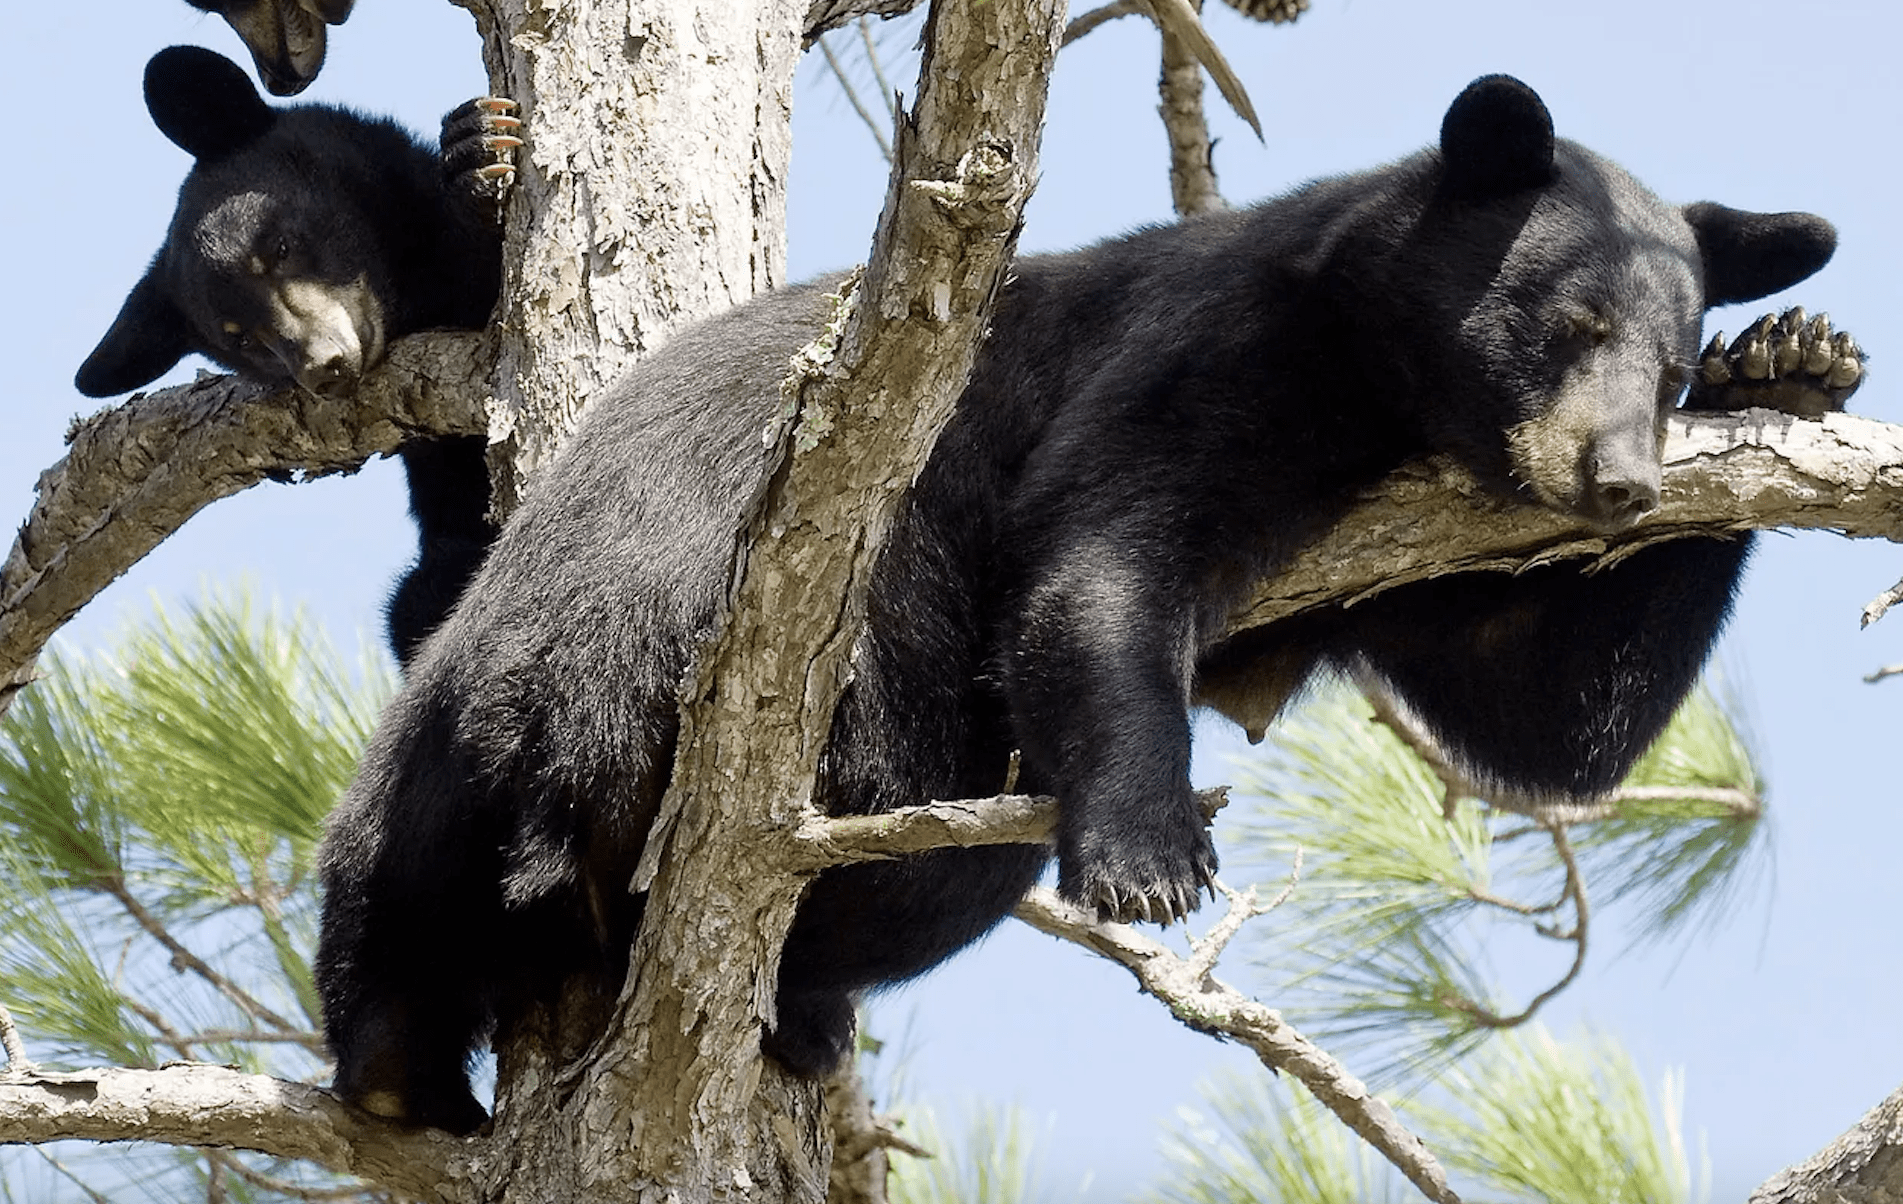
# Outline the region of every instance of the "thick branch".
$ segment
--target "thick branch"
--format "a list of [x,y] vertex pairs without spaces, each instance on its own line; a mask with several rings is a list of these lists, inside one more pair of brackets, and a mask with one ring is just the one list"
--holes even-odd
[[1447,1185],[1445,1173],[1425,1145],[1402,1125],[1391,1109],[1329,1055],[1284,1021],[1279,1013],[1210,976],[1198,962],[1184,958],[1128,925],[1096,922],[1089,914],[1045,888],[1036,888],[1017,906],[1016,916],[1044,932],[1084,946],[1132,971],[1144,991],[1162,1001],[1178,1019],[1196,1031],[1236,1040],[1252,1049],[1265,1065],[1296,1077],[1325,1106],[1398,1168],[1423,1194],[1438,1204],[1459,1204],[1459,1198]]
[[1841,413],[1807,421],[1761,409],[1734,415],[1674,415],[1669,423],[1663,505],[1650,519],[1630,532],[1606,537],[1543,508],[1494,502],[1459,470],[1417,466],[1390,477],[1328,534],[1298,555],[1288,569],[1262,584],[1251,603],[1232,616],[1232,631],[1264,624],[1319,606],[1355,601],[1387,588],[1458,571],[1519,569],[1566,556],[1626,555],[1645,545],[1693,533],[1782,527],[1831,529],[1855,538],[1903,539],[1903,428]]
[[72,1138],[102,1142],[144,1141],[175,1145],[251,1150],[282,1158],[307,1160],[334,1172],[362,1177],[419,1200],[449,1204],[471,1200],[465,1143],[433,1129],[409,1134],[354,1112],[323,1089],[206,1064],[173,1064],[157,1070],[110,1069],[68,1073],[36,1072],[0,1077],[0,1143],[39,1143]]
[[1903,1148],[1903,1089],[1898,1090],[1866,1114],[1855,1126],[1822,1151],[1805,1162],[1777,1173],[1751,1194],[1747,1204],[1894,1204],[1903,1199],[1903,1158],[1897,1155]]
[[271,393],[230,376],[206,376],[191,384],[137,396],[76,423],[69,436],[70,452],[39,478],[38,499],[0,573],[0,713],[31,676],[35,659],[49,637],[81,607],[205,505],[267,479],[354,471],[373,455],[391,453],[410,434],[481,434],[486,393],[483,372],[493,353],[480,334],[432,334],[403,340],[351,398],[321,399],[290,389]]

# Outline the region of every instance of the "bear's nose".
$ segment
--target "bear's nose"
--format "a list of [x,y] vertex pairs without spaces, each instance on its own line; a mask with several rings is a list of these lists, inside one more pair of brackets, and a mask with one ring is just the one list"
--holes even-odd
[[1632,526],[1659,506],[1659,492],[1656,484],[1642,481],[1596,481],[1594,488],[1595,509],[1606,525],[1619,528]]

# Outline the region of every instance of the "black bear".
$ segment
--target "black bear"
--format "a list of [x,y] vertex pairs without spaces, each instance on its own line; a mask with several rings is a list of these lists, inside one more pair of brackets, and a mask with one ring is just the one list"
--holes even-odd
[[251,52],[259,75],[269,91],[278,96],[292,96],[304,90],[320,72],[326,52],[326,24],[342,24],[349,16],[355,0],[187,0],[194,8],[222,16]]
[[[269,107],[236,65],[212,51],[181,45],[160,51],[145,68],[145,94],[151,116],[164,135],[195,157],[164,244],[101,341],[77,372],[75,386],[88,397],[110,396],[143,386],[195,351],[249,379],[326,394],[351,389],[395,337],[429,328],[478,328],[486,324],[499,290],[501,245],[495,184],[512,170],[506,158],[518,144],[508,101],[471,101],[445,117],[440,158],[392,122],[324,105]],[[483,437],[471,436],[413,442],[401,449],[420,538],[419,557],[391,598],[388,616],[392,646],[403,661],[447,612],[493,538]]]
[[[1555,136],[1545,106],[1523,83],[1491,76],[1466,89],[1447,112],[1438,148],[1365,173],[1324,180],[1255,207],[1015,263],[966,392],[877,563],[854,669],[822,762],[820,805],[838,814],[998,793],[1020,749],[1019,791],[1057,796],[1059,890],[1111,918],[1169,920],[1195,907],[1217,861],[1188,779],[1191,705],[1203,695],[1249,702],[1326,664],[1367,662],[1478,772],[1527,794],[1599,790],[1643,752],[1714,642],[1745,553],[1740,540],[1678,543],[1588,579],[1568,570],[1471,586],[1411,586],[1307,628],[1305,641],[1218,641],[1232,606],[1400,463],[1434,452],[1455,457],[1497,493],[1612,528],[1635,523],[1658,499],[1662,420],[1690,379],[1706,307],[1765,295],[1808,276],[1830,257],[1835,234],[1819,217],[1664,205],[1614,164]],[[457,609],[419,654],[331,821],[322,854],[324,906],[317,974],[341,1096],[389,1118],[466,1133],[484,1120],[464,1067],[486,1035],[568,974],[619,975],[642,905],[626,889],[672,764],[677,690],[724,594],[745,504],[770,466],[762,445],[792,353],[816,334],[829,302],[810,285],[774,293],[686,332],[600,398],[506,528]],[[920,974],[996,925],[1046,864],[1044,847],[965,848],[825,871],[808,889],[783,952],[767,1052],[798,1074],[822,1075],[849,1051],[855,993]],[[1528,662],[1483,659],[1497,641]]]

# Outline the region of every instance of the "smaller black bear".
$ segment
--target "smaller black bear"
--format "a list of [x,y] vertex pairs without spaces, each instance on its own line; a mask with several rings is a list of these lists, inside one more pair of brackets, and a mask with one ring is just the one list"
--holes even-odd
[[326,52],[326,24],[341,24],[349,17],[355,0],[187,0],[194,8],[222,16],[250,50],[259,75],[269,91],[278,96],[292,96],[304,90],[320,72]]
[[[155,54],[144,72],[147,106],[160,131],[194,156],[164,245],[74,379],[80,393],[107,397],[145,385],[193,351],[261,384],[300,386],[317,395],[349,390],[396,337],[430,328],[479,328],[487,322],[501,282],[498,183],[509,178],[516,139],[512,103],[493,98],[468,102],[444,118],[440,158],[392,122],[314,103],[277,109],[266,104],[236,64],[209,50],[182,45]],[[487,516],[489,492],[484,438],[471,436],[413,442],[401,449],[420,538],[419,557],[391,598],[388,614],[391,644],[404,663],[453,603],[496,532]]]
[[[1222,640],[1232,608],[1404,462],[1436,453],[1461,463],[1498,497],[1551,509],[1610,530],[1632,525],[1658,504],[1663,424],[1697,367],[1703,312],[1802,281],[1830,259],[1836,235],[1820,217],[1665,204],[1615,164],[1561,139],[1536,93],[1499,75],[1474,82],[1447,109],[1438,146],[1384,167],[1316,182],[1261,205],[1015,263],[956,413],[914,485],[871,576],[865,621],[820,765],[819,806],[839,815],[997,793],[1018,750],[1018,789],[1057,797],[1059,892],[1114,919],[1172,919],[1195,906],[1217,859],[1189,780],[1191,706],[1205,700],[1248,722],[1324,665],[1370,668],[1483,780],[1532,795],[1597,793],[1631,766],[1690,687],[1722,624],[1745,556],[1745,540],[1676,540],[1605,570],[1464,576],[1399,587],[1364,604]],[[467,1083],[466,1059],[488,1034],[569,974],[618,982],[643,904],[626,890],[674,761],[679,684],[719,617],[746,505],[772,467],[763,445],[790,357],[818,333],[829,303],[813,286],[780,290],[684,332],[590,405],[392,701],[325,836],[318,981],[341,1096],[389,1118],[467,1132],[485,1118]],[[824,871],[807,888],[783,950],[765,1051],[797,1074],[824,1075],[851,1050],[854,994],[923,973],[1001,921],[1048,860],[1042,846],[966,847]]]

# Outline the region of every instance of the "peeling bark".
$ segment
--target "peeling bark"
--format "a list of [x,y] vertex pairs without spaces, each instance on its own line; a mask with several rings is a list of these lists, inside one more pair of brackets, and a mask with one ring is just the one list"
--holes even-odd
[[523,483],[567,435],[584,402],[688,321],[725,309],[783,281],[785,184],[790,156],[792,83],[805,7],[793,0],[701,4],[695,0],[457,0],[476,16],[493,90],[521,101],[527,142],[508,205],[491,434],[497,515],[508,514]]
[[270,392],[233,377],[205,375],[192,384],[135,396],[76,423],[68,435],[69,453],[40,476],[37,500],[0,572],[0,715],[33,675],[35,660],[48,639],[87,602],[209,503],[270,478],[296,473],[306,478],[357,470],[370,456],[392,454],[406,436],[480,432],[485,429],[486,364],[491,357],[486,336],[434,334],[403,340],[349,399],[317,398],[293,388]]
[[1694,533],[1776,528],[1833,530],[1845,536],[1903,541],[1903,428],[1841,413],[1810,421],[1763,409],[1735,414],[1676,414],[1669,420],[1661,507],[1641,525],[1614,537],[1595,533],[1552,511],[1486,497],[1468,474],[1447,466],[1417,465],[1391,476],[1324,537],[1302,551],[1286,571],[1261,584],[1251,602],[1231,617],[1232,631],[1264,624],[1319,606],[1350,603],[1396,586],[1452,572],[1519,569],[1556,559],[1585,556],[1616,559],[1647,545]]
[[862,617],[866,579],[903,494],[923,464],[967,377],[1035,178],[1045,87],[1062,23],[1062,3],[992,3],[935,5],[927,33],[918,102],[897,133],[891,186],[867,271],[831,363],[789,383],[801,406],[780,437],[793,450],[769,485],[754,530],[742,543],[726,633],[704,658],[685,703],[675,772],[636,885],[650,888],[648,912],[673,922],[644,925],[634,953],[640,971],[611,1044],[582,1077],[573,1111],[648,1112],[658,1083],[726,1124],[644,1130],[616,1154],[616,1181],[679,1191],[687,1198],[723,1198],[732,1193],[719,1168],[743,1166],[754,1183],[768,1176],[786,1199],[820,1199],[825,1171],[811,1181],[803,1149],[791,1149],[759,1094],[769,1087],[805,1101],[813,1092],[758,1058],[758,1038],[801,882],[787,833],[810,809],[818,758]]

